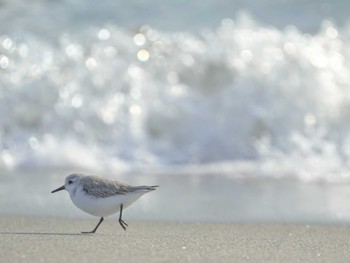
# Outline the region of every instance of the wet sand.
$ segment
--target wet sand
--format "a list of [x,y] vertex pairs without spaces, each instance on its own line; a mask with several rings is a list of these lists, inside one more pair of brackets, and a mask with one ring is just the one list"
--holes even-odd
[[261,224],[232,224],[156,222],[157,221],[144,222],[128,221],[129,227],[127,231],[123,231],[116,220],[112,218],[106,219],[95,234],[80,234],[80,231],[92,230],[98,220],[88,220],[19,216],[0,216],[0,246],[1,262],[146,262],[347,262],[350,258],[350,227],[344,226],[317,225]]

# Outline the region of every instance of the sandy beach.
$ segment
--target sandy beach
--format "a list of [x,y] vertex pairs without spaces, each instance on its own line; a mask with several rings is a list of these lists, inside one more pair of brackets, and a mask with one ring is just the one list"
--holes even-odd
[[127,231],[123,231],[116,220],[112,219],[106,220],[96,234],[80,234],[80,231],[92,230],[98,220],[61,219],[44,217],[0,216],[0,246],[1,262],[69,262],[124,262],[347,262],[350,257],[350,227],[345,226],[269,224],[225,224],[203,223],[142,222],[128,221],[129,227]]

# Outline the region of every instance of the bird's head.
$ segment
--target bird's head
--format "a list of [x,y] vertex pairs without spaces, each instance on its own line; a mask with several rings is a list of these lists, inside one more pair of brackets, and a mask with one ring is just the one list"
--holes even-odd
[[70,193],[75,192],[78,186],[80,180],[82,176],[83,175],[75,174],[70,174],[72,175],[68,175],[65,179],[65,184],[62,186],[52,191],[51,193],[54,193],[62,190],[66,190]]

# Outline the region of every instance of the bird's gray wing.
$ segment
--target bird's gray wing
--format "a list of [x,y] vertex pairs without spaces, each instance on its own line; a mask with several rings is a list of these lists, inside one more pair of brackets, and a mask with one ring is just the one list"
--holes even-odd
[[101,198],[104,198],[116,195],[124,195],[132,190],[132,186],[127,185],[116,181],[113,181],[92,176],[87,176],[82,179],[83,181],[83,190],[86,194]]

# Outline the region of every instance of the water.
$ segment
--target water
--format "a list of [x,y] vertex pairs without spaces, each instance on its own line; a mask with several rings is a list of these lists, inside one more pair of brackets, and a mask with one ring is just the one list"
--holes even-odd
[[[145,183],[151,179],[173,186],[175,192],[181,190],[179,179],[188,184],[192,206],[200,207],[191,215],[190,211],[176,218],[164,203],[157,205],[167,211],[165,218],[217,220],[209,215],[199,200],[211,200],[200,185],[230,186],[216,191],[212,200],[222,204],[218,209],[222,210],[234,196],[231,190],[242,186],[246,195],[240,195],[248,210],[241,213],[226,213],[221,220],[281,220],[285,218],[295,221],[302,220],[317,221],[348,220],[347,206],[332,205],[319,210],[322,205],[319,200],[342,200],[347,197],[346,184],[338,191],[340,184],[349,182],[350,147],[349,126],[350,30],[347,15],[350,5],[347,1],[321,1],[310,3],[302,1],[206,1],[188,3],[168,1],[155,1],[144,3],[133,1],[121,4],[115,1],[17,1],[0,1],[0,169],[4,172],[1,179],[7,188],[19,187],[29,178],[45,182],[40,186],[30,183],[32,201],[14,211],[7,202],[3,202],[3,211],[10,213],[27,210],[39,204],[37,214],[57,214],[49,206],[44,189],[57,186],[53,184],[63,182],[63,172],[82,171],[118,175],[128,181]],[[267,195],[271,196],[263,201],[267,204],[282,196],[278,212],[266,206],[258,212],[250,213],[255,209],[248,205],[251,201]],[[300,210],[305,199],[308,188],[313,201],[307,207],[317,207],[308,214]],[[2,196],[12,196],[19,205],[20,199],[2,188]],[[287,213],[282,213],[282,207],[295,207]],[[171,196],[167,194],[166,202],[171,202]],[[152,179],[152,174],[164,175]]]

